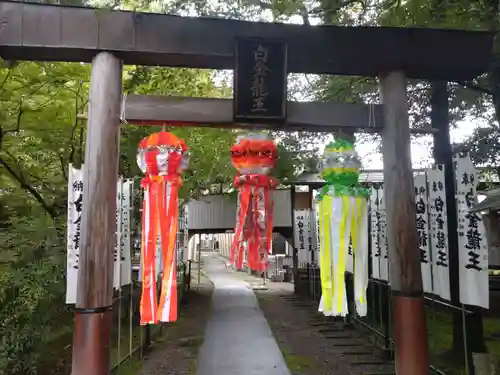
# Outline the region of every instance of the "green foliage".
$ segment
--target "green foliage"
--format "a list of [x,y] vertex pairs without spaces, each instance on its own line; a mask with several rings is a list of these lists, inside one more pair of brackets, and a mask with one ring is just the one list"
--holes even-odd
[[378,22],[383,26],[396,26],[427,27],[453,29],[481,30],[488,29],[487,23],[491,9],[490,10],[483,1],[446,0],[446,2],[431,0],[409,0],[411,1],[399,2],[378,15]]
[[273,170],[273,175],[277,177],[284,184],[291,180],[296,176],[305,170],[312,171],[316,170],[320,153],[322,146],[329,134],[325,133],[313,133],[300,131],[287,133],[281,132],[271,132],[272,138],[278,141],[278,161],[276,166]]
[[[183,175],[183,187],[181,193],[181,197],[197,196],[205,189],[214,183],[221,183],[230,181],[234,173],[230,164],[229,151],[235,139],[235,133],[231,130],[208,128],[191,128],[175,127],[166,129],[172,132],[184,140],[190,149],[190,160],[189,167]],[[135,67],[128,71],[124,85],[127,91],[140,94],[203,97],[225,97],[228,93],[225,87],[219,88],[214,86],[211,72],[206,70],[159,68]],[[140,176],[141,174],[136,165],[136,152],[138,143],[142,138],[155,131],[159,131],[160,127],[152,127],[127,125],[121,128],[121,162],[120,169],[123,174]]]
[[[471,137],[460,144],[456,145],[457,151],[469,151],[473,160],[477,165],[487,166],[498,168],[500,155],[498,145],[499,136],[498,123],[500,115],[500,56],[499,41],[497,35],[494,46],[494,52],[489,71],[484,75],[471,82],[460,82],[456,84],[450,85],[451,98],[450,102],[451,118],[452,124],[466,116],[470,118],[480,118],[486,120],[487,126],[475,130]],[[400,2],[378,15],[378,22],[385,26],[403,26],[434,27],[450,29],[483,30],[498,31],[500,13],[497,1],[477,1],[449,0],[445,2],[433,0],[409,0],[411,1]],[[490,115],[494,108],[494,116]]]
[[496,171],[496,177],[500,179],[500,129],[495,123],[488,126],[476,128],[471,136],[463,142],[455,146],[455,152],[468,152],[470,155],[474,165],[490,167]]
[[85,107],[87,102],[89,67],[81,64],[31,63],[21,63],[0,69],[0,163],[3,167],[0,171],[0,178],[4,183],[3,188],[14,189],[20,187],[42,206],[54,218],[64,210],[65,183],[68,163],[80,163],[83,157],[83,130],[81,122],[77,120],[77,113]]
[[[33,210],[33,216],[12,220],[9,224],[9,231],[1,230],[0,236],[0,374],[18,375],[25,374],[39,374],[45,367],[49,368],[55,366],[54,358],[51,346],[61,341],[66,346],[71,336],[71,315],[66,311],[64,303],[64,272],[65,264],[63,255],[65,250],[64,236],[59,234],[49,215],[40,214],[40,210]],[[61,350],[61,345],[55,347]]]
[[331,142],[325,146],[325,150],[329,150],[336,151],[337,149],[354,150],[354,146],[353,143],[347,140],[340,138],[336,138],[335,141]]

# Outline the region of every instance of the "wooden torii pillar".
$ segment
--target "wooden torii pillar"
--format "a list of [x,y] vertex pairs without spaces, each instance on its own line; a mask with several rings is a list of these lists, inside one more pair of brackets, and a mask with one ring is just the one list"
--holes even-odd
[[380,76],[380,94],[384,109],[385,127],[382,133],[382,145],[384,165],[384,196],[386,204],[388,250],[389,254],[389,273],[394,319],[394,337],[396,349],[396,374],[420,375],[429,373],[429,363],[426,320],[424,310],[425,306],[418,239],[416,228],[415,198],[410,149],[410,134],[405,72],[401,71],[393,71]]
[[74,330],[72,375],[108,375],[110,367],[110,345],[112,321],[113,289],[113,251],[116,241],[116,202],[118,171],[120,112],[122,77],[122,62],[110,53],[102,52],[94,57],[92,64],[87,132],[86,139],[85,162],[83,172],[85,177],[84,202],[81,231],[82,245],[79,261],[79,271],[77,288],[77,300],[75,308],[75,326]]
[[[487,70],[493,46],[494,33],[404,28],[305,26],[249,22],[209,18],[194,18],[120,11],[98,11],[94,9],[15,2],[0,2],[0,57],[10,60],[93,62],[88,128],[86,146],[85,177],[88,181],[82,218],[82,247],[78,290],[72,375],[108,375],[110,370],[109,353],[110,319],[115,221],[115,200],[118,159],[118,137],[121,64],[182,67],[208,69],[233,69],[235,59],[234,41],[240,37],[251,37],[266,40],[287,40],[288,72],[380,77],[384,124],[383,141],[385,190],[387,207],[390,272],[395,311],[396,373],[402,375],[425,375],[429,373],[422,282],[415,224],[415,211],[410,152],[410,134],[406,93],[406,78],[430,80],[465,81],[475,78]],[[302,120],[290,123],[289,130],[330,131],[343,125],[327,122],[315,127],[314,112],[322,103],[311,112],[302,111]],[[176,120],[167,114],[166,120]],[[350,124],[349,128],[364,127]],[[289,119],[293,118],[291,105]]]
[[81,219],[81,247],[75,311],[72,366],[72,375],[110,375],[110,360],[113,296],[113,281],[114,261],[113,252],[116,242],[116,203],[119,156],[120,115],[122,98],[122,61],[113,54],[106,52],[100,52],[93,58],[92,63],[90,91],[88,108],[85,159],[83,170],[85,178],[84,203]]

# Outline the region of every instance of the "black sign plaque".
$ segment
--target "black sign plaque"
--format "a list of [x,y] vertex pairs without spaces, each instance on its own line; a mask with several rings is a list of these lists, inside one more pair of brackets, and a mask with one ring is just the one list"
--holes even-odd
[[284,41],[255,38],[238,38],[236,42],[234,81],[234,119],[238,122],[284,122],[286,118],[287,90],[287,45]]

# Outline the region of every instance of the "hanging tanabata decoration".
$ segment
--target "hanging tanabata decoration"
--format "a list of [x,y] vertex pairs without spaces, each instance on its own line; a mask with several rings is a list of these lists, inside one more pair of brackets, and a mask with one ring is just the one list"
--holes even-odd
[[[184,142],[171,133],[165,132],[159,132],[151,135],[140,142],[137,157],[138,165],[145,175],[141,183],[144,191],[142,226],[141,267],[142,294],[140,304],[141,324],[154,324],[159,321],[166,322],[172,322],[177,320],[177,281],[175,251],[175,246],[178,222],[178,190],[182,184],[181,173],[186,169],[188,161],[187,148]],[[156,247],[158,237],[160,237],[163,272],[159,305],[157,299],[156,283],[157,279]]]
[[271,190],[276,188],[279,181],[268,175],[276,163],[277,153],[276,145],[263,134],[250,134],[243,137],[238,137],[236,144],[232,147],[231,156],[233,164],[239,173],[234,180],[235,185],[238,189],[238,209],[234,239],[231,248],[231,262],[239,269],[243,268],[244,250],[243,242],[247,244],[247,266],[251,269],[262,273],[267,269],[268,255],[271,250],[273,225],[273,203]]
[[319,193],[320,267],[322,294],[319,311],[328,316],[347,316],[348,310],[345,281],[345,276],[350,240],[354,259],[354,289],[356,310],[359,315],[364,317],[367,313],[366,296],[366,290],[368,283],[368,190],[360,187],[358,182],[361,163],[351,143],[344,140],[338,140],[326,146],[324,154],[324,162],[322,176],[326,183]]

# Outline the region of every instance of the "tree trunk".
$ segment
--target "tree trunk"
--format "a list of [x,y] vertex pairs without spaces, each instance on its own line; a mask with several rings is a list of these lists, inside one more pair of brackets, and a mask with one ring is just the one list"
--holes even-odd
[[[497,35],[495,38],[492,61],[488,73],[488,82],[492,95],[492,101],[494,106],[497,119],[500,123],[500,39]],[[499,29],[499,20],[498,22],[500,0],[487,0],[485,3],[485,15],[486,25],[490,31],[497,33]]]
[[[497,120],[500,124],[500,56],[496,52],[492,58],[492,62],[488,74],[488,81],[492,95],[492,100],[494,107]],[[495,43],[496,45],[498,42],[498,37],[497,39]]]

